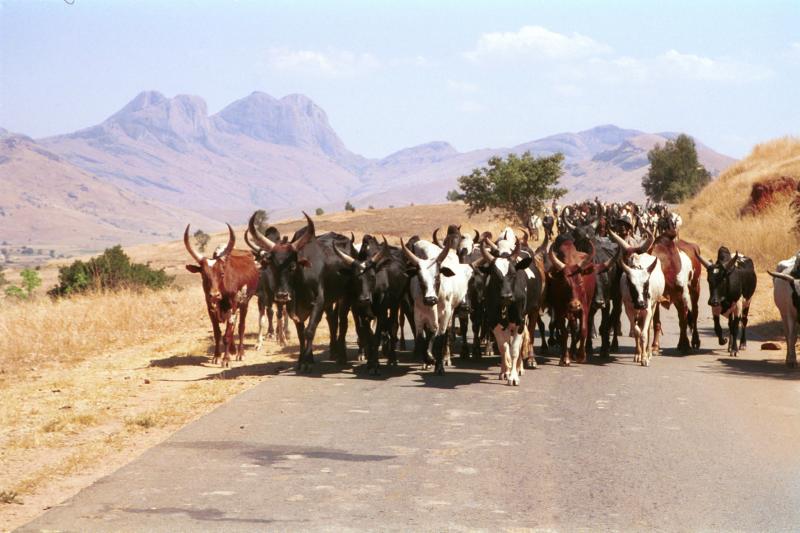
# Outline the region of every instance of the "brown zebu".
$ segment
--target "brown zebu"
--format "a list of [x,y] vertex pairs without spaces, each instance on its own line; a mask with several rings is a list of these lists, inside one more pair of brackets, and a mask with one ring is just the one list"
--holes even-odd
[[[594,252],[587,254],[576,250],[573,240],[559,239],[554,245],[555,250],[551,249],[548,256],[551,264],[548,274],[547,296],[553,317],[561,350],[560,366],[570,366],[573,355],[578,363],[586,362],[586,344],[589,332],[589,313],[596,285],[595,270],[593,262]],[[566,343],[571,338],[569,347]]]
[[[221,334],[220,323],[226,322],[225,341],[225,352],[221,366],[229,367],[230,355],[235,350],[237,360],[242,360],[244,353],[243,342],[247,311],[250,298],[255,294],[259,280],[259,273],[251,253],[246,251],[234,250],[235,236],[233,229],[228,223],[229,235],[228,242],[224,249],[215,251],[212,258],[207,258],[195,251],[190,242],[190,226],[187,225],[184,235],[184,243],[187,250],[197,264],[187,264],[186,268],[189,272],[201,274],[208,314],[213,328],[215,348],[212,364],[219,362],[221,353],[220,346]],[[238,349],[234,347],[233,331],[237,318],[239,322],[238,334],[239,340]]]

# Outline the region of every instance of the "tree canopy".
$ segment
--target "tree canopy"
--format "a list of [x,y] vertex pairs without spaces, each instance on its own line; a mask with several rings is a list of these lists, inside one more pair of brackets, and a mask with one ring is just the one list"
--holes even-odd
[[667,141],[663,147],[657,144],[648,154],[650,165],[648,172],[643,178],[642,185],[648,197],[658,202],[678,203],[694,195],[707,184],[711,181],[711,174],[699,163],[695,144],[693,138],[681,133],[676,139]]
[[563,174],[564,154],[558,153],[549,156],[533,157],[529,151],[519,156],[512,153],[505,159],[495,156],[488,161],[488,166],[474,169],[470,175],[461,176],[458,180],[460,190],[450,191],[447,195],[448,201],[464,201],[468,207],[467,213],[471,216],[487,210],[494,210],[498,217],[514,219],[524,226],[532,214],[540,213],[548,200],[566,195],[566,189],[557,187],[558,181]]

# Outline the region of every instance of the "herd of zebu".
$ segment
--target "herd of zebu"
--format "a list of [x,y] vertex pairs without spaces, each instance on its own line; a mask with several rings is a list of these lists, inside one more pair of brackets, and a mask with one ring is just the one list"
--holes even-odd
[[[294,322],[300,346],[297,371],[310,373],[313,363],[312,346],[318,324],[325,314],[330,333],[330,356],[341,364],[347,363],[345,338],[351,313],[357,330],[360,360],[365,355],[369,374],[378,374],[381,353],[391,366],[397,364],[396,348],[407,320],[414,335],[414,352],[424,366],[442,375],[455,347],[457,320],[461,338],[460,358],[477,358],[498,352],[501,362],[500,379],[517,386],[525,366],[535,368],[534,331],[539,328],[542,355],[558,344],[561,366],[584,362],[595,353],[593,338],[599,337],[598,357],[606,357],[618,348],[622,310],[626,313],[636,345],[635,360],[646,366],[660,349],[661,313],[674,305],[679,318],[680,338],[677,349],[686,354],[701,347],[697,324],[701,271],[706,270],[717,338],[734,357],[745,346],[748,309],[756,287],[755,267],[749,258],[721,247],[714,263],[703,258],[697,246],[679,238],[680,217],[661,206],[606,204],[596,201],[548,210],[543,217],[533,216],[520,234],[507,227],[496,237],[488,232],[461,232],[460,226],[451,225],[442,236],[434,229],[431,242],[414,235],[398,247],[366,234],[358,245],[353,237],[330,232],[317,236],[312,218],[289,239],[272,227],[262,233],[251,216],[244,238],[251,251],[234,250],[235,234],[229,225],[229,242],[207,258],[194,251],[186,226],[184,245],[196,263],[187,265],[189,272],[200,273],[215,339],[214,361],[228,366],[231,354],[242,359],[245,321],[250,298],[257,295],[259,319],[258,349],[263,343],[264,327],[284,345],[289,336],[288,321]],[[787,365],[796,366],[794,347],[800,303],[800,255],[778,265],[774,295],[785,321],[788,340]],[[728,335],[723,334],[720,316],[728,319]],[[273,308],[277,309],[277,324],[273,325]],[[238,322],[238,347],[233,339]],[[600,319],[595,335],[595,318],[599,311]],[[544,324],[543,314],[549,315],[549,328]],[[472,344],[466,339],[471,325]]]

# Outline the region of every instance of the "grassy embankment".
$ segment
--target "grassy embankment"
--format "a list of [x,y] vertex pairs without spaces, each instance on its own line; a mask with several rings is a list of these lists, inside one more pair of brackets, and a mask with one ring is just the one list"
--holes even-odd
[[766,269],[772,269],[778,261],[791,257],[800,249],[800,236],[794,230],[796,216],[790,204],[795,195],[779,195],[772,206],[754,216],[741,216],[740,211],[748,202],[753,184],[784,176],[800,180],[800,139],[788,137],[770,141],[756,146],[746,158],[728,168],[720,177],[701,191],[696,197],[682,205],[679,209],[684,221],[681,235],[688,240],[699,243],[707,259],[714,260],[719,246],[725,245],[732,251],[738,250],[753,259],[757,269],[759,287],[751,309],[751,321],[753,325],[770,324],[774,327],[764,329],[775,335],[780,331],[775,321],[779,320],[779,315],[772,301],[772,280],[766,273]]

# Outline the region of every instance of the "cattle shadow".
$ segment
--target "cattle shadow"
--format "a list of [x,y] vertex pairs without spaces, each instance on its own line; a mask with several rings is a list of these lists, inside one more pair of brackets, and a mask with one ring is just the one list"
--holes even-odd
[[[229,516],[224,511],[214,508],[186,508],[174,507],[152,508],[109,508],[108,509],[110,510],[118,510],[127,513],[138,515],[172,515],[181,514],[194,521],[213,522],[222,522],[266,525],[276,523],[278,520],[261,518],[252,518]],[[301,522],[306,520],[297,520]]]
[[409,387],[425,387],[448,390],[452,390],[460,387],[464,387],[483,382],[491,382],[486,376],[477,372],[468,372],[452,369],[455,367],[448,367],[445,371],[445,375],[436,375],[432,369],[422,370],[416,374],[419,379],[415,381],[416,385],[406,385]]
[[160,359],[151,359],[148,366],[156,368],[174,368],[180,366],[199,366],[210,361],[210,355],[200,355],[186,354],[184,355],[175,355]]
[[800,381],[800,370],[788,368],[785,364],[785,360],[781,359],[750,359],[729,357],[729,358],[720,357],[716,360],[721,365],[707,366],[703,369],[708,372],[720,373],[724,375],[741,377],[758,378],[768,378],[793,381]]
[[228,454],[235,454],[243,458],[247,458],[251,463],[261,466],[271,466],[278,463],[293,461],[299,458],[348,462],[376,462],[397,459],[396,455],[363,454],[355,453],[340,449],[297,445],[259,445],[233,440],[221,440],[219,441],[167,441],[162,445],[174,448],[200,450]]

